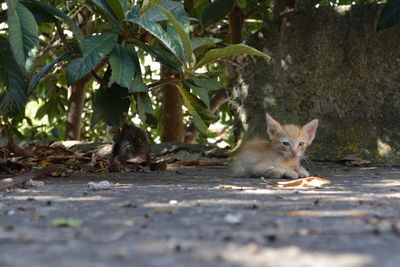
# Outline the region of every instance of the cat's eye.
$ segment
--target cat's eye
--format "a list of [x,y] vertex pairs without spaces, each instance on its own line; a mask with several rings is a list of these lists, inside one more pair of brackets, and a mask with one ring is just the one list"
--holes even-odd
[[304,142],[300,142],[299,145],[300,146],[304,146],[306,144]]
[[282,145],[286,146],[290,146],[290,143],[286,141],[284,141],[283,140]]

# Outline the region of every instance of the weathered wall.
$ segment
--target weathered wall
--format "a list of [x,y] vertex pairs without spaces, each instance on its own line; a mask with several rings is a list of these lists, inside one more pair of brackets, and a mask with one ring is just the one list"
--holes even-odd
[[245,130],[242,134],[245,139],[255,135],[266,136],[265,114],[266,110],[279,121],[302,124],[317,117],[321,122],[314,143],[308,151],[315,160],[337,160],[350,153],[362,151],[364,158],[379,162],[400,163],[400,155],[400,26],[377,32],[375,28],[381,7],[377,5],[361,5],[359,6],[343,6],[336,8],[320,8],[288,14],[281,19],[280,33],[272,35],[266,29],[256,33],[248,40],[248,44],[270,55],[271,60],[250,56],[241,56],[236,59],[243,67],[231,72],[230,83],[232,98],[232,106],[238,114],[240,127]]

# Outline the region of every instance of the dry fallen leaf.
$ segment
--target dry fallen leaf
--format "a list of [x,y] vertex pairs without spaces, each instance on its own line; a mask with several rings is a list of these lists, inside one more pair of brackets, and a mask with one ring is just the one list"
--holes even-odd
[[279,187],[320,187],[324,185],[324,184],[328,184],[332,182],[331,181],[327,179],[311,176],[313,177],[310,177],[299,179],[294,180],[286,182],[274,182],[268,181],[263,178],[261,178],[263,181],[274,186]]
[[351,161],[350,164],[352,166],[365,166],[371,164],[372,162],[368,160],[361,160],[357,161]]
[[219,185],[218,188],[223,189],[233,189],[233,186],[231,185]]

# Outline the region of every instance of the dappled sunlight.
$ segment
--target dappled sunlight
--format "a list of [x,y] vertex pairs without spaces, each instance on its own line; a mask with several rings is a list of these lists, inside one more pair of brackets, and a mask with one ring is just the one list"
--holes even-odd
[[193,207],[193,205],[198,204],[209,206],[216,205],[214,206],[229,205],[246,205],[253,204],[256,202],[253,200],[249,200],[230,198],[220,198],[216,199],[204,198],[202,199],[177,201],[177,203],[173,202],[148,202],[143,205],[144,207],[149,208],[174,208]]
[[[245,266],[299,266],[318,267],[322,266],[326,267],[347,266],[358,267],[369,265],[374,265],[375,262],[373,258],[369,255],[359,253],[339,252],[330,252],[313,249],[314,250],[309,250],[295,246],[286,246],[278,248],[266,247],[261,247],[254,244],[242,245],[234,244],[230,244],[221,249],[218,252],[221,258],[225,261],[234,264]],[[210,262],[215,258],[216,250],[211,248],[198,251],[202,258],[207,258]]]
[[373,193],[374,199],[376,200],[380,199],[382,200],[386,198],[388,199],[393,198],[400,198],[400,192],[396,192],[380,193],[375,193],[377,192]]
[[268,195],[272,195],[278,193],[274,190],[268,189],[248,189],[238,192],[241,194],[256,194],[258,195],[263,194]]
[[299,266],[318,267],[322,266],[326,267],[347,266],[357,267],[368,266],[375,266],[377,263],[373,256],[368,254],[351,252],[337,252],[325,251],[321,249],[309,249],[293,245],[277,247],[271,247],[261,246],[255,243],[243,244],[229,243],[231,244],[222,244],[218,246],[212,246],[206,242],[199,240],[186,240],[173,239],[169,240],[143,240],[139,242],[135,248],[141,252],[155,255],[171,256],[176,252],[177,246],[184,250],[188,249],[193,252],[193,257],[201,260],[203,264],[222,265],[230,264],[234,266]]
[[238,186],[229,184],[223,184],[213,187],[213,189],[217,189],[219,190],[223,189],[230,190],[238,190],[242,191],[251,190],[259,190],[259,188],[255,187]]
[[307,217],[360,217],[369,216],[373,214],[372,210],[361,209],[339,210],[307,210],[297,209],[297,210],[275,211],[267,211],[268,214],[277,215],[283,215]]
[[[297,193],[302,197],[306,194],[311,194],[318,195],[318,197],[320,197],[324,195],[341,195],[352,194],[352,192],[350,191],[330,191],[312,190],[305,188],[297,188],[295,187],[279,188],[274,187],[270,189],[252,189],[240,191],[239,193],[244,194],[266,195],[287,194],[288,192],[296,190]],[[311,196],[314,197],[316,196]]]
[[375,187],[373,188],[381,187],[400,187],[400,179],[398,180],[379,180],[379,182],[368,184],[363,184],[363,186],[368,187]]
[[391,146],[387,143],[383,142],[379,137],[377,140],[377,144],[378,154],[381,156],[389,156],[392,151],[392,150]]
[[[73,202],[92,201],[97,201],[112,200],[115,198],[111,197],[104,196],[98,195],[91,196],[71,197],[64,197],[57,195],[43,195],[39,196],[33,196],[35,200],[40,200],[47,201],[52,200],[50,201],[67,202]],[[27,197],[28,196],[13,196],[13,200],[24,201],[26,201]]]

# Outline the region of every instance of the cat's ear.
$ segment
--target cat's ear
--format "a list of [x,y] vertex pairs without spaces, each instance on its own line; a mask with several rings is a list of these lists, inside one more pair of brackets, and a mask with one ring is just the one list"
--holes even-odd
[[275,120],[268,114],[266,114],[266,120],[268,129],[267,131],[270,138],[274,137],[278,132],[282,130],[280,123]]
[[306,135],[308,143],[311,144],[315,136],[317,127],[318,127],[318,119],[315,119],[303,126],[303,130]]

